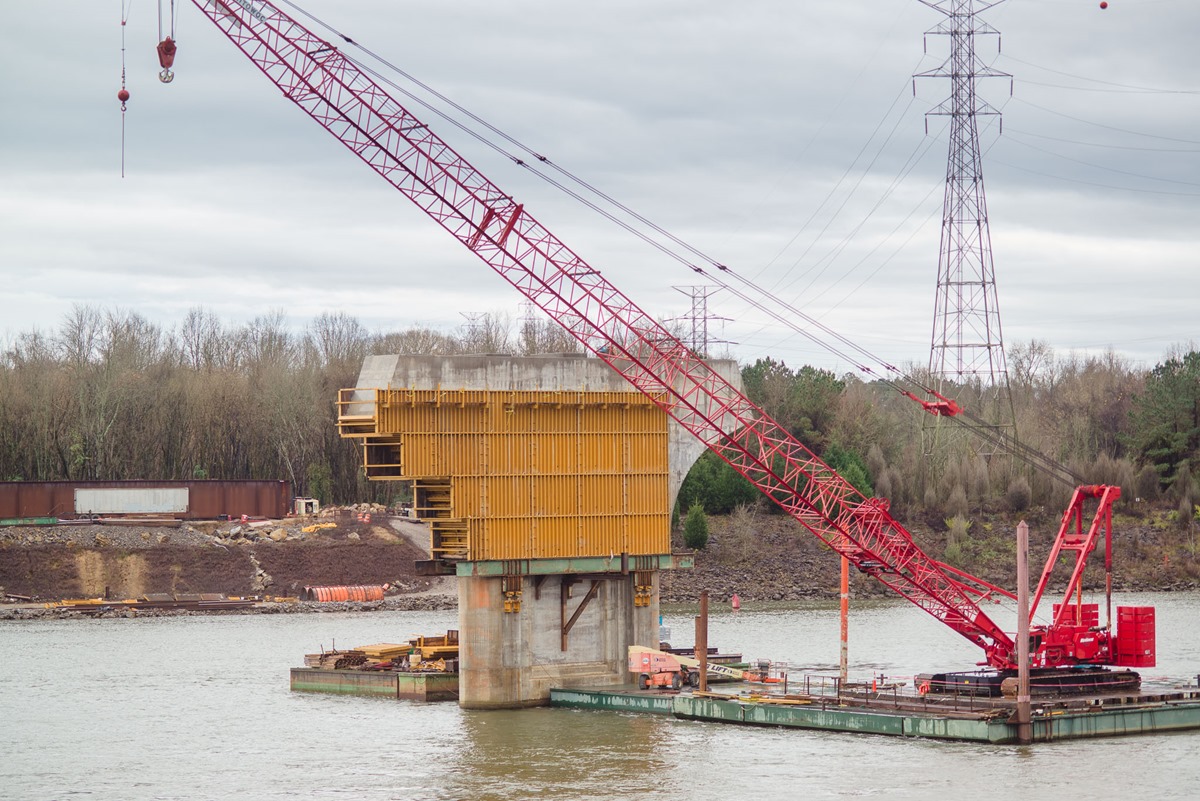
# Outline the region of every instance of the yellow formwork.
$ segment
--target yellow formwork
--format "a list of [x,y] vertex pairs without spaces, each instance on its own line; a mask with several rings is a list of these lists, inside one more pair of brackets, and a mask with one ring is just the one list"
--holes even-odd
[[417,480],[419,513],[432,519],[434,556],[474,561],[669,554],[668,465],[667,415],[641,393],[460,390],[353,390],[342,391],[340,424],[342,436],[364,440],[364,465],[370,478]]

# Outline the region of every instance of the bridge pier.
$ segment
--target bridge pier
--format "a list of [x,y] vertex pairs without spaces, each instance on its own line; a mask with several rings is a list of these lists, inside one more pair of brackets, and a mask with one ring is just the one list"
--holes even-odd
[[[413,482],[413,508],[430,528],[429,560],[419,566],[428,575],[452,573],[458,577],[460,704],[468,708],[512,708],[549,703],[550,688],[575,685],[608,686],[628,683],[627,656],[629,645],[658,646],[660,570],[691,567],[691,555],[671,554],[669,520],[679,486],[705,446],[604,362],[578,355],[535,357],[482,356],[426,357],[392,355],[367,358],[356,386],[339,394],[340,435],[362,441],[365,474],[372,480]],[[736,362],[712,365],[735,384],[740,383]]]
[[[464,576],[458,579],[460,643],[460,706],[469,709],[530,707],[548,703],[551,688],[576,685],[607,686],[628,683],[627,649],[630,644],[658,647],[658,572],[653,572],[651,601],[645,606],[635,606],[635,575],[581,576],[568,574],[536,576],[526,580],[519,611],[506,611],[502,577]],[[565,624],[573,621],[573,625],[564,633]],[[537,580],[538,590],[533,592],[531,585]]]

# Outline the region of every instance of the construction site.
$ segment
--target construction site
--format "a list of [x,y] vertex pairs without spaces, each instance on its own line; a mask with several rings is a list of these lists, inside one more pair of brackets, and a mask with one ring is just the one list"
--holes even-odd
[[[1155,607],[1121,601],[1119,527],[1113,522],[1122,487],[1086,481],[1077,469],[1028,445],[1017,430],[1008,390],[976,118],[991,111],[975,93],[975,80],[999,75],[976,58],[976,40],[994,33],[969,2],[926,2],[943,20],[929,33],[949,40],[945,65],[915,77],[950,79],[950,97],[935,113],[950,117],[950,144],[929,369],[903,371],[716,260],[677,240],[671,244],[692,273],[853,363],[911,406],[928,453],[965,438],[982,460],[1019,463],[1057,483],[1070,498],[1034,552],[1024,522],[1013,529],[1015,586],[1001,586],[928,553],[883,497],[864,492],[748,397],[737,361],[710,358],[710,347],[659,322],[539,222],[523,204],[486,177],[345,53],[352,39],[328,40],[273,3],[196,1],[199,11],[290,101],[567,334],[582,352],[549,356],[392,354],[367,356],[354,383],[336,396],[338,435],[356,444],[367,479],[412,487],[404,525],[343,516],[321,530],[315,514],[290,527],[277,522],[292,509],[269,511],[253,545],[232,545],[232,525],[244,541],[257,514],[230,519],[194,535],[220,540],[178,590],[224,592],[223,597],[174,600],[233,610],[253,591],[305,601],[382,601],[387,587],[418,593],[442,586],[456,598],[457,628],[308,654],[289,674],[293,691],[453,703],[469,711],[543,707],[670,716],[681,720],[999,744],[1031,743],[1200,729],[1200,676],[1167,687],[1142,681],[1171,643],[1171,632],[1157,630]],[[688,471],[705,452],[714,453],[808,536],[841,608],[841,670],[808,671],[776,660],[723,653],[709,639],[708,587],[696,594],[695,630],[664,637],[664,584],[696,566],[696,554],[672,541],[672,511]],[[848,673],[850,588],[863,586],[903,600],[975,649],[973,664],[934,664],[904,680]],[[117,594],[138,596],[136,572],[164,578],[179,556],[94,565],[90,580],[78,564],[64,564],[58,584],[75,582],[81,598],[125,576]],[[164,71],[171,70],[175,46],[169,37],[158,48]],[[311,548],[282,548],[308,536]],[[762,652],[771,648],[771,631],[762,631]],[[332,555],[354,550],[353,565]]]
[[[434,675],[455,672],[455,698],[468,709],[543,705],[657,713],[687,719],[1007,743],[1194,729],[1200,722],[1200,689],[1144,689],[1134,667],[1154,667],[1157,643],[1153,607],[1107,607],[1103,624],[1098,603],[1082,603],[1082,578],[1088,558],[1099,545],[1111,569],[1111,487],[1081,487],[1076,493],[1035,589],[1018,600],[1029,611],[1065,576],[1066,590],[1054,590],[1053,624],[1013,637],[991,622],[978,603],[1005,590],[955,570],[956,607],[942,609],[945,623],[983,648],[990,670],[934,668],[908,682],[787,673],[787,665],[708,660],[706,593],[702,599],[691,657],[662,650],[659,588],[663,571],[691,568],[691,556],[670,552],[666,509],[697,449],[686,437],[671,436],[672,419],[631,393],[613,394],[604,383],[607,373],[596,359],[374,358],[365,365],[357,388],[341,393],[342,435],[362,439],[365,470],[379,479],[416,481],[416,513],[430,524],[430,558],[418,564],[424,574],[457,576],[460,627],[451,659],[413,671],[413,648],[394,644],[390,657],[374,645],[351,650],[352,667],[342,654],[292,671],[292,689],[432,700],[445,698],[447,684],[428,691],[420,685]],[[884,546],[859,556],[858,572],[886,582],[911,581],[920,553],[909,542],[904,569],[889,569]],[[639,512],[658,508],[660,538],[637,541]],[[866,530],[880,538],[886,512],[875,505]],[[709,692],[708,678],[734,686]],[[611,483],[602,494],[590,490],[596,482]],[[625,498],[620,508],[596,498]],[[1021,730],[1022,694],[1029,718]],[[564,386],[589,387],[567,396]],[[922,599],[938,612],[932,592]],[[520,389],[500,391],[501,381]],[[640,405],[646,419],[634,423]],[[644,475],[652,487],[637,487]]]
[[[691,557],[670,551],[669,516],[680,482],[704,447],[712,450],[841,558],[843,605],[851,567],[877,580],[979,647],[985,672],[933,668],[916,689],[923,695],[1012,696],[1011,735],[982,739],[1021,740],[1200,726],[1200,707],[1189,692],[1167,698],[1138,695],[1139,675],[1119,668],[1154,666],[1157,643],[1152,607],[1112,607],[1112,510],[1120,488],[1085,484],[1071,470],[1021,442],[1005,414],[1003,350],[981,175],[974,80],[991,75],[975,58],[975,35],[994,31],[978,22],[971,4],[928,4],[945,15],[950,56],[930,77],[952,77],[950,156],[930,376],[922,381],[885,364],[877,375],[928,413],[933,442],[956,422],[994,453],[1014,454],[1067,483],[1077,484],[1035,590],[1031,586],[1026,529],[1018,546],[1018,589],[1006,590],[927,556],[889,511],[886,499],[866,497],[742,394],[738,370],[706,359],[655,321],[473,167],[340,53],[278,10],[262,15],[219,5],[204,11],[252,61],[332,134],[585,347],[588,357],[559,359],[374,357],[365,363],[356,386],[340,393],[338,426],[342,436],[359,440],[368,478],[413,481],[415,512],[430,526],[430,558],[417,566],[424,575],[455,575],[458,587],[459,703],[466,708],[506,708],[546,704],[556,689],[624,685],[636,647],[658,652],[661,574],[691,567]],[[1114,693],[1137,706],[1140,725],[1125,718],[1052,731],[1034,721],[1032,695],[1100,697]],[[785,696],[771,699],[769,718],[747,718],[743,701],[699,699],[680,716],[784,725],[777,711],[812,700]],[[1105,560],[1105,609],[1083,601],[1081,577],[1093,551]],[[693,270],[744,299],[755,287],[714,260]],[[981,605],[1001,595],[1018,604],[1016,628],[993,621]],[[677,659],[639,672],[640,693],[668,673],[673,691],[682,685]],[[935,718],[931,726],[909,729],[951,738],[955,729],[926,704],[910,714]],[[974,411],[953,398],[955,382],[982,385]],[[697,628],[700,690],[708,683],[702,620]],[[1039,601],[1059,596],[1049,624],[1033,623]],[[797,309],[782,304],[793,325],[820,325]],[[1040,702],[1037,716],[1061,715]],[[318,86],[308,76],[314,71],[328,77]],[[734,717],[720,704],[737,704]]]

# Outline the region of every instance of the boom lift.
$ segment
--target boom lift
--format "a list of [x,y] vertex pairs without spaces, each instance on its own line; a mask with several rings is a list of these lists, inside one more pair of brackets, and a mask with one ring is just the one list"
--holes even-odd
[[[889,512],[887,500],[864,496],[545,228],[519,202],[487,179],[333,44],[317,36],[271,3],[258,0],[192,0],[199,10],[293,102],[589,350],[619,373],[830,548],[982,649],[982,664],[1003,672],[1016,669],[1016,647],[1012,636],[982,611],[980,600],[1011,594],[929,557]],[[1084,565],[1103,528],[1106,546],[1106,568],[1111,568],[1111,507],[1120,491],[1113,487],[1080,487],[1064,517],[1056,544],[1037,591],[1040,599],[1061,550],[1075,550],[1078,561],[1053,623],[1034,630],[1033,664],[1044,668],[1127,664],[1111,626],[1085,625],[1083,606],[1069,601],[1078,593]],[[958,414],[948,398],[924,399],[910,395],[933,414]],[[1097,506],[1085,536],[1085,500]]]
[[[628,647],[628,671],[637,674],[638,689],[646,690],[650,687],[661,687],[679,690],[685,683],[693,687],[699,687],[700,661],[694,658],[637,645]],[[744,670],[708,661],[705,672],[708,674],[751,683],[780,683],[780,678],[769,676],[769,663],[763,663],[767,668],[758,671]]]

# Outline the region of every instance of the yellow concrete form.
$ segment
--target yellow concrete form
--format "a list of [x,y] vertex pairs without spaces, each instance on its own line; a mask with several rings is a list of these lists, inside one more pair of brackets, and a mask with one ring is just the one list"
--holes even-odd
[[342,436],[362,440],[367,477],[379,480],[413,480],[417,514],[431,522],[434,558],[480,561],[669,553],[667,416],[642,393],[622,392],[356,389],[343,390],[339,402],[339,428]]

